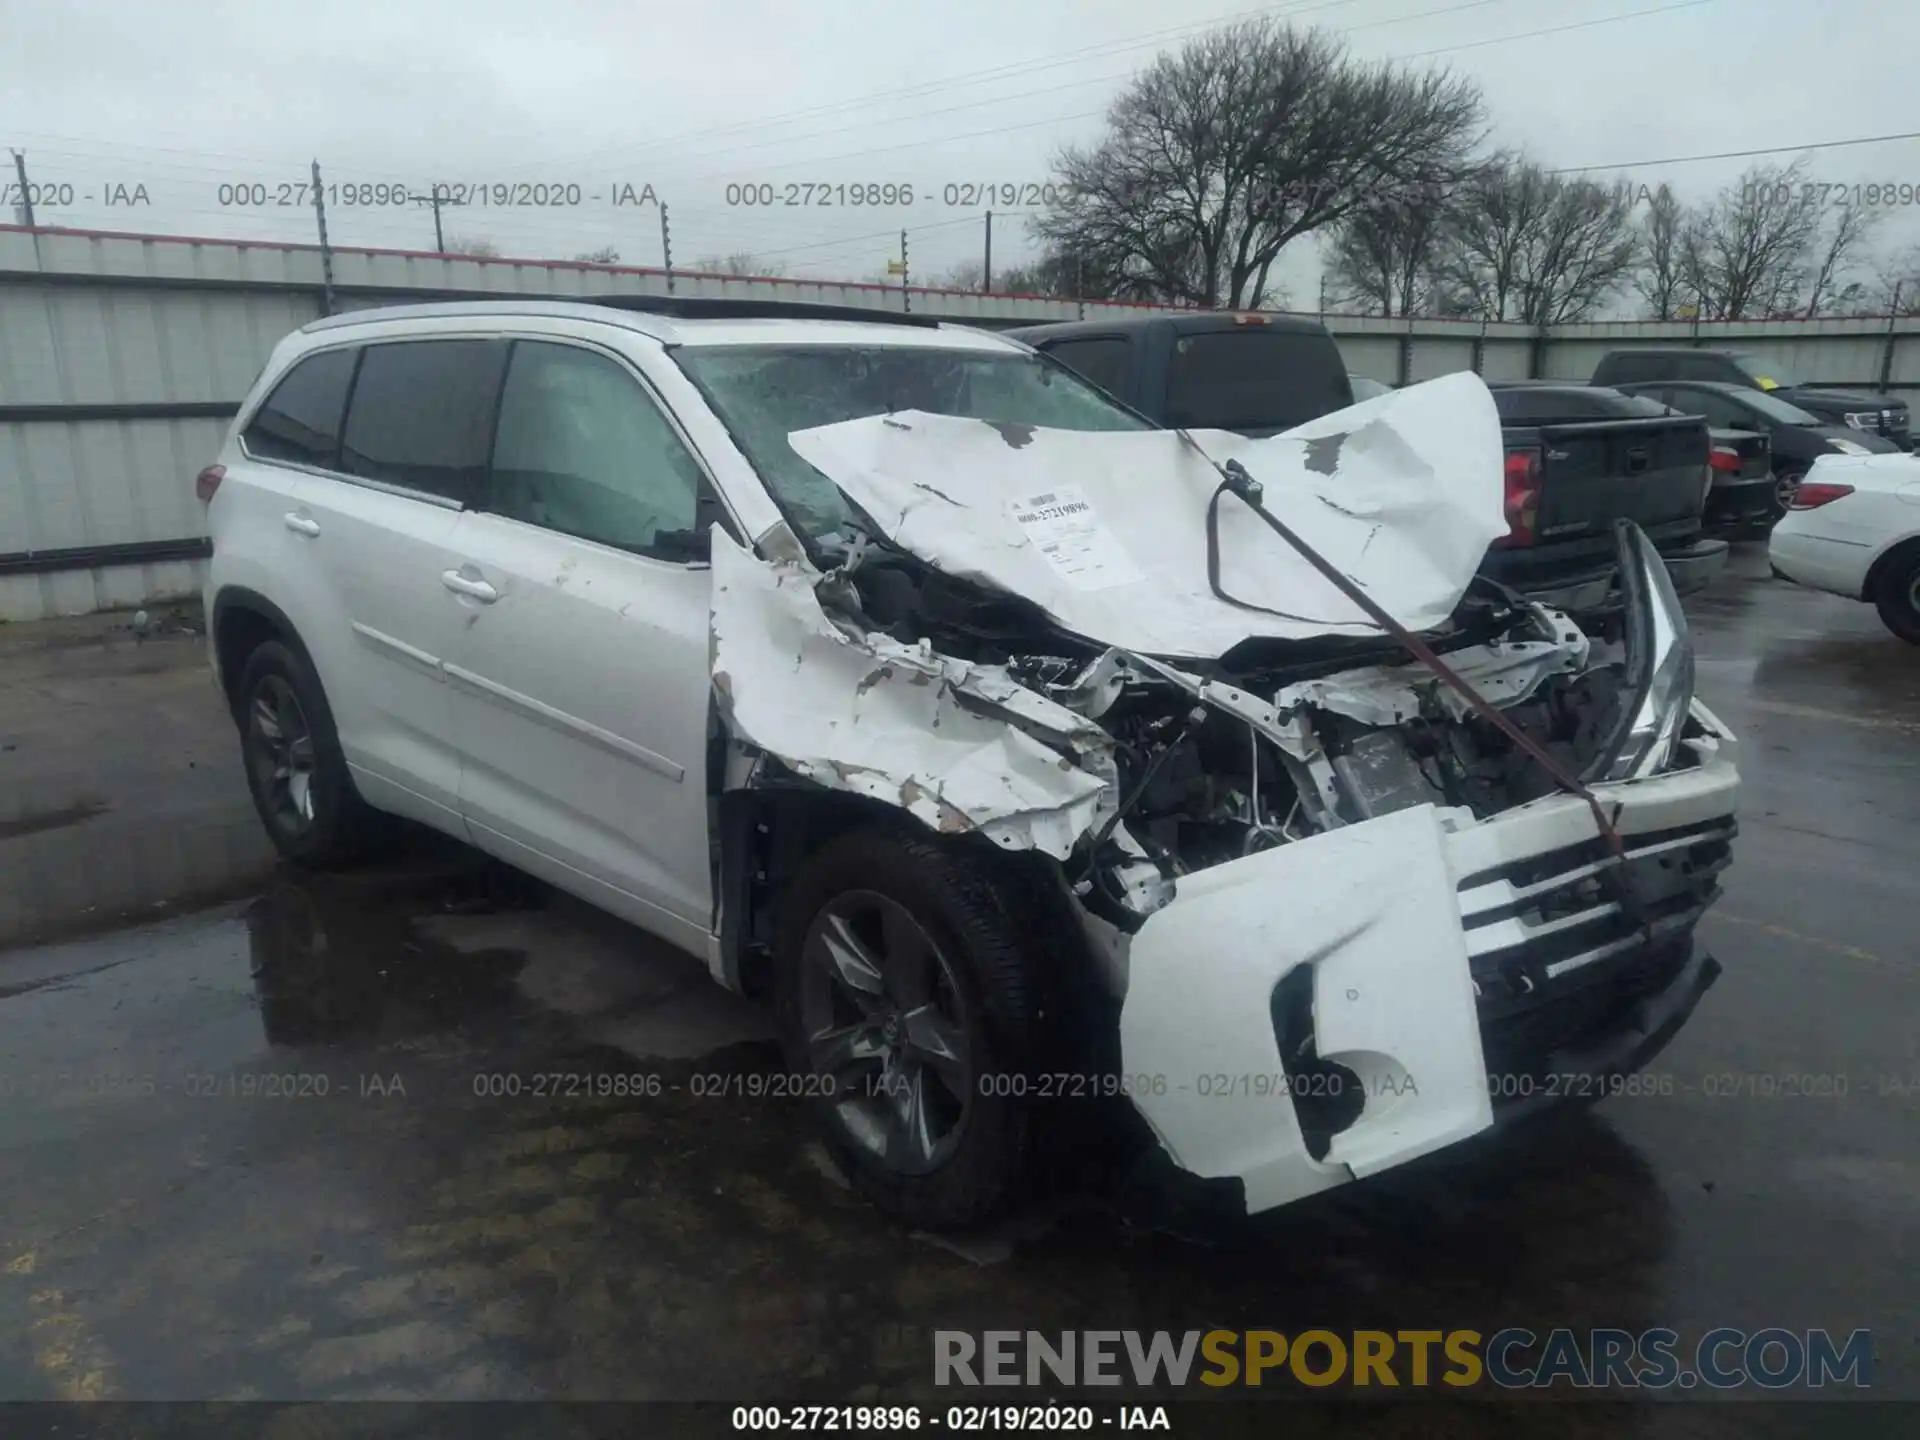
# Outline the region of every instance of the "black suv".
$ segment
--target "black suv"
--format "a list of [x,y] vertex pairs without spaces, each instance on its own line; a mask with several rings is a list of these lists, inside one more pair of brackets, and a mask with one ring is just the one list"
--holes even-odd
[[1742,351],[1677,347],[1612,351],[1603,358],[1592,376],[1592,384],[1618,388],[1670,381],[1714,381],[1765,391],[1832,424],[1883,436],[1905,451],[1912,448],[1909,405],[1893,395],[1814,386],[1797,377],[1789,367],[1765,355]]

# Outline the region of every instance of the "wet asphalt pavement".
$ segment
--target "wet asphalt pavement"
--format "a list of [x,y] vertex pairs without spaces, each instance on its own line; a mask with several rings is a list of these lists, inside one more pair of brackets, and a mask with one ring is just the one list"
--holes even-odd
[[[759,1012],[711,986],[699,965],[618,924],[450,847],[427,844],[378,872],[317,880],[276,869],[246,800],[234,739],[192,636],[107,631],[98,620],[0,634],[0,1195],[0,1398],[779,1398],[951,1402],[931,1385],[932,1329],[1477,1328],[1872,1329],[1876,1396],[1920,1398],[1920,653],[1885,633],[1869,609],[1774,582],[1751,549],[1694,609],[1702,695],[1743,739],[1742,831],[1722,900],[1700,931],[1726,972],[1653,1071],[1673,1076],[1672,1094],[1612,1098],[1270,1215],[1204,1245],[1127,1225],[1097,1197],[1062,1193],[999,1233],[952,1246],[894,1228],[851,1196],[786,1103],[750,1093],[776,1062]],[[1718,1431],[1717,1407],[1688,1406],[1684,1427]]]

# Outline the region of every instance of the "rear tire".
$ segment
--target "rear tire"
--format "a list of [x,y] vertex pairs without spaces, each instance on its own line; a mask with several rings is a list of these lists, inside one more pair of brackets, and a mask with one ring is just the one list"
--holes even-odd
[[1774,489],[1769,508],[1768,529],[1789,513],[1791,501],[1806,472],[1801,470],[1775,471],[1774,478]]
[[1920,645],[1920,546],[1894,558],[1878,579],[1874,600],[1882,621],[1892,633],[1911,644]]
[[377,847],[381,818],[358,797],[345,762],[325,694],[308,658],[301,650],[277,640],[261,642],[247,657],[239,681],[236,713],[248,782],[255,806],[278,852],[294,863],[317,869],[341,868],[368,857]]
[[1034,1123],[1023,1082],[1037,1042],[1039,1010],[1023,938],[1037,929],[1017,923],[1009,890],[997,882],[992,859],[928,835],[882,826],[839,836],[805,863],[784,896],[776,938],[779,1030],[792,1068],[821,1088],[810,1100],[827,1146],[858,1192],[883,1211],[915,1227],[946,1231],[980,1224],[1003,1212],[1028,1180]]

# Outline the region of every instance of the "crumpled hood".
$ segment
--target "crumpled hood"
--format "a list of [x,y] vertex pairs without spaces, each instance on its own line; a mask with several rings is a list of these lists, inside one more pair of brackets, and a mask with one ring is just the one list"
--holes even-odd
[[1441,624],[1457,605],[1492,540],[1504,534],[1502,434],[1492,397],[1478,376],[1464,372],[1394,392],[1261,440],[1220,431],[1085,432],[1041,429],[916,412],[874,417],[793,433],[792,447],[868,513],[889,539],[938,568],[1030,599],[1062,627],[1102,644],[1158,655],[1214,658],[1247,637],[1371,636],[1378,628],[1237,498],[1226,494],[1218,503],[1219,597],[1209,585],[1208,509],[1221,478],[1213,463],[1236,459],[1264,486],[1266,506],[1405,627],[1421,631]]

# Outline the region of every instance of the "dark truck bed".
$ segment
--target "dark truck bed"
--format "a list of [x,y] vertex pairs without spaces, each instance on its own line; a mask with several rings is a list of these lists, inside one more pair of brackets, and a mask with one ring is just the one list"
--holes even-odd
[[[1702,537],[1702,503],[1708,489],[1710,444],[1705,420],[1667,415],[1663,406],[1583,384],[1493,383],[1507,441],[1510,535],[1490,548],[1481,573],[1569,611],[1604,611],[1613,605],[1614,548],[1609,525],[1614,518],[1634,519],[1657,545],[1681,594],[1702,587],[1725,564],[1727,544]],[[1352,404],[1351,384],[1337,346],[1324,326],[1304,318],[1197,312],[1024,327],[1005,332],[1068,366],[1159,425],[1269,435]]]
[[1633,518],[1660,550],[1677,591],[1682,595],[1706,585],[1726,563],[1727,543],[1702,536],[1703,514],[1710,486],[1712,438],[1701,417],[1670,414],[1657,403],[1586,385],[1496,381],[1490,386],[1500,413],[1505,444],[1508,536],[1496,541],[1481,569],[1489,576],[1548,603],[1579,613],[1608,607],[1615,570],[1611,520]]

